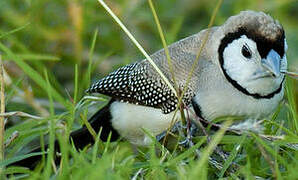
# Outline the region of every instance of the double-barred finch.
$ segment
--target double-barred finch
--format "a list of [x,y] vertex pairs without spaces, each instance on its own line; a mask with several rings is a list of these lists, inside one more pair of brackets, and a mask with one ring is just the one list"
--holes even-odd
[[[284,75],[279,72],[288,67],[285,53],[287,48],[284,31],[281,25],[271,17],[261,12],[245,11],[231,17],[221,26],[211,28],[209,38],[200,55],[199,63],[194,72],[187,90],[183,98],[183,102],[200,117],[210,121],[223,116],[239,116],[245,119],[252,119],[259,120],[273,113],[284,95]],[[94,93],[101,93],[112,97],[112,102],[107,106],[110,119],[105,118],[106,113],[99,117],[97,126],[101,126],[101,121],[109,121],[112,129],[134,144],[147,146],[150,140],[143,132],[142,128],[149,130],[156,135],[168,129],[171,123],[173,113],[177,105],[177,98],[146,59],[139,62],[125,66],[113,72],[106,77],[93,84],[87,92]],[[195,60],[199,49],[202,45],[202,40],[208,31],[204,30],[196,34],[181,40],[169,46],[169,50],[173,66],[174,74],[180,90],[182,91],[186,83],[189,72]],[[173,83],[164,49],[150,56],[169,80]],[[250,129],[251,124],[244,121],[239,123],[238,127]]]
[[[287,68],[286,52],[287,48],[283,27],[275,20],[264,12],[244,11],[238,15],[230,17],[223,25],[214,27],[210,29],[209,37],[200,55],[198,64],[192,76],[186,92],[183,97],[183,103],[198,116],[208,121],[224,116],[241,116],[244,120],[237,123],[234,127],[249,129],[252,124],[244,119],[252,119],[259,120],[272,114],[284,96],[284,75],[279,72]],[[120,135],[135,145],[148,145],[152,140],[144,134],[143,128],[149,130],[153,135],[157,135],[169,128],[172,121],[173,113],[177,105],[177,98],[171,90],[164,82],[147,59],[120,68],[92,85],[88,91],[90,93],[99,93],[107,95],[113,99],[90,119],[90,124],[97,133],[102,126],[101,140],[105,140],[111,131],[113,141]],[[168,47],[178,88],[182,91],[186,83],[189,73],[208,30],[203,30],[198,33],[174,43]],[[70,134],[76,146],[80,148],[93,141],[92,137],[85,126]],[[170,81],[173,82],[164,50],[160,50],[151,56],[154,62]]]

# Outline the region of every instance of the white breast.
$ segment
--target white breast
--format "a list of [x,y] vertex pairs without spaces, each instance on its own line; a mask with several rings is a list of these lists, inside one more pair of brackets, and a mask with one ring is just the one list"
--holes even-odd
[[[171,125],[173,118],[174,113],[164,114],[162,113],[161,109],[157,109],[155,108],[138,105],[115,101],[111,105],[112,125],[119,133],[123,137],[129,140],[133,144],[143,146],[149,145],[151,142],[151,138],[146,135],[142,129],[142,128],[147,130],[152,133],[153,137],[167,130]],[[180,119],[179,112],[178,114],[174,120]]]

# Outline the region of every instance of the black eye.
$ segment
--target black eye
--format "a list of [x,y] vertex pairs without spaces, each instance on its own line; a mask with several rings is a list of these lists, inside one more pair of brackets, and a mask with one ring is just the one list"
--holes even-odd
[[246,46],[248,45],[243,45],[242,49],[242,53],[244,57],[248,58],[252,58],[250,57],[252,56],[250,51],[248,47]]

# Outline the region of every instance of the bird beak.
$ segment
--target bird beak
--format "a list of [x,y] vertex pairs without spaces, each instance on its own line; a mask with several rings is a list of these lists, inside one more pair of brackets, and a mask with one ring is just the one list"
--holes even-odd
[[267,56],[267,58],[261,60],[261,64],[266,70],[266,71],[270,73],[272,77],[279,77],[280,75],[280,59],[281,59],[279,54],[276,51],[272,50],[271,50]]

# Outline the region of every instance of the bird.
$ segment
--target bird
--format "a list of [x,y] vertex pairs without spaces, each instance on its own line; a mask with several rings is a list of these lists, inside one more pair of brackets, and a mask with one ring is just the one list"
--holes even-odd
[[[200,55],[198,64],[193,74],[186,92],[183,97],[183,103],[196,113],[198,117],[211,121],[217,118],[227,116],[237,116],[252,119],[263,119],[273,113],[284,96],[284,75],[280,71],[287,68],[287,61],[286,57],[287,45],[284,30],[281,24],[270,16],[262,12],[244,11],[237,15],[230,17],[223,25],[211,28],[209,37]],[[155,136],[170,127],[173,115],[178,103],[178,99],[149,62],[146,58],[139,62],[133,63],[120,68],[107,76],[91,85],[87,92],[104,94],[112,97],[111,102],[105,107],[109,110],[99,111],[98,118],[94,121],[109,121],[115,135],[123,137],[133,144],[144,146],[149,145],[151,141],[141,128],[149,130]],[[177,84],[179,90],[183,91],[190,70],[206,35],[207,29],[174,43],[168,47]],[[154,62],[170,81],[174,85],[166,55],[164,50],[160,50],[151,56]]]
[[[248,128],[253,125],[244,120],[249,119],[261,120],[271,115],[275,110],[284,97],[285,86],[285,75],[281,72],[287,69],[287,60],[286,56],[287,44],[283,27],[279,22],[266,13],[247,10],[228,18],[222,25],[209,28],[178,41],[168,46],[175,82],[172,76],[164,48],[150,55],[153,61],[174,87],[176,81],[176,88],[180,91],[186,88],[182,101],[187,110],[195,112],[189,118],[198,117],[212,123],[216,118],[228,116],[242,117],[243,120],[232,126]],[[148,146],[153,140],[143,131],[146,129],[155,136],[167,130],[171,126],[175,110],[178,105],[178,98],[153,67],[147,58],[143,60],[121,67],[91,85],[87,92],[92,94],[99,93],[112,98],[104,107],[96,112],[89,120],[91,127],[97,132],[102,129],[100,139],[106,141],[111,133],[110,140],[114,141],[121,137],[127,140],[132,144],[138,146]],[[95,141],[85,126],[69,135],[76,147],[81,148]],[[187,87],[186,86],[189,73],[196,59],[199,49],[202,48],[197,65],[194,70]],[[207,32],[208,36],[207,42],[203,43]],[[178,112],[177,121],[181,118]]]

